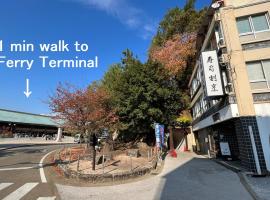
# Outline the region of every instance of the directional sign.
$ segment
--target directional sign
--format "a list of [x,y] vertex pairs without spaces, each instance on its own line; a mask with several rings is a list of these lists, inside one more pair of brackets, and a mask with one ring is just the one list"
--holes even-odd
[[28,99],[31,94],[32,93],[29,89],[29,79],[26,79],[26,91],[24,91],[25,96],[26,96]]

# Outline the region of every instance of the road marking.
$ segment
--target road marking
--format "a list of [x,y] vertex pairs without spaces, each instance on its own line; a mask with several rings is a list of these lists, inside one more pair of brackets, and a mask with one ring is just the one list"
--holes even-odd
[[27,183],[25,184],[13,192],[3,199],[4,200],[18,200],[20,199],[33,189],[34,187],[38,185],[38,183]]
[[54,197],[40,197],[36,200],[55,200],[56,198],[56,196],[52,196]]
[[11,168],[0,168],[0,171],[6,171],[19,170],[33,169],[40,167],[38,166],[33,166],[29,167],[25,167]]
[[43,183],[47,183],[47,180],[45,175],[43,166],[43,162],[48,155],[57,150],[53,150],[55,151],[52,151],[48,153],[44,156],[42,158],[39,163],[39,165],[40,169],[39,167],[40,172],[41,182]]
[[8,187],[14,183],[1,183],[0,186],[0,191]]

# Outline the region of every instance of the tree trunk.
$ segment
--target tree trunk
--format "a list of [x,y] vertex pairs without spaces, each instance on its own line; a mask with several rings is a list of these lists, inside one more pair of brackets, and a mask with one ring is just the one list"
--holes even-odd
[[95,147],[97,144],[97,138],[95,134],[93,133],[92,137],[91,135],[92,140],[91,143],[93,153],[92,151],[93,154],[92,167],[93,172],[95,169],[96,155],[96,151]]

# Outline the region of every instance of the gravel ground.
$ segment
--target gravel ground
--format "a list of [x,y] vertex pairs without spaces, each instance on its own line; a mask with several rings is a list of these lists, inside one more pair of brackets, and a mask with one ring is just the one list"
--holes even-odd
[[[150,165],[146,157],[139,157],[137,158],[133,157],[131,158],[124,154],[120,154],[122,155],[118,155],[112,160],[104,163],[104,173],[117,173],[129,171],[132,169],[135,169],[143,166]],[[92,170],[92,162],[88,160],[81,160],[79,164],[80,173],[87,174],[101,174],[103,173],[103,169],[102,164],[97,165],[95,171]],[[72,170],[75,171],[77,170],[77,162],[74,162],[67,166]]]

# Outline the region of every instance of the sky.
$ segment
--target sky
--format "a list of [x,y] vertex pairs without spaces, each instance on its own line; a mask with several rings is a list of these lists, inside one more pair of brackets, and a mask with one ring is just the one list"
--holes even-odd
[[[185,4],[185,0],[9,0],[7,1],[0,1],[0,17],[1,21],[0,30],[0,40],[3,44],[3,52],[0,51],[0,56],[6,56],[6,60],[35,60],[30,71],[25,68],[15,67],[10,68],[6,67],[5,63],[0,63],[0,108],[5,109],[42,114],[49,114],[50,110],[47,103],[49,95],[53,95],[56,88],[59,83],[68,83],[80,88],[86,87],[93,81],[100,80],[110,65],[120,62],[123,50],[129,48],[140,60],[145,61],[147,57],[147,52],[153,36],[156,32],[159,23],[169,8],[177,7],[181,7]],[[57,68],[42,68],[39,56],[49,56],[50,59],[75,59],[76,56],[81,59],[93,59],[97,55],[99,60],[98,68],[77,69]],[[40,52],[37,45],[44,43],[57,43],[60,39],[69,44],[70,52]],[[9,46],[12,43],[24,43],[22,42],[34,44],[34,52],[9,52]],[[86,43],[89,47],[87,52],[75,52],[72,47],[76,40],[80,43]],[[209,5],[211,0],[198,0],[195,7],[198,9]],[[32,93],[28,99],[23,93],[26,89],[26,79],[29,79],[29,89]]]

